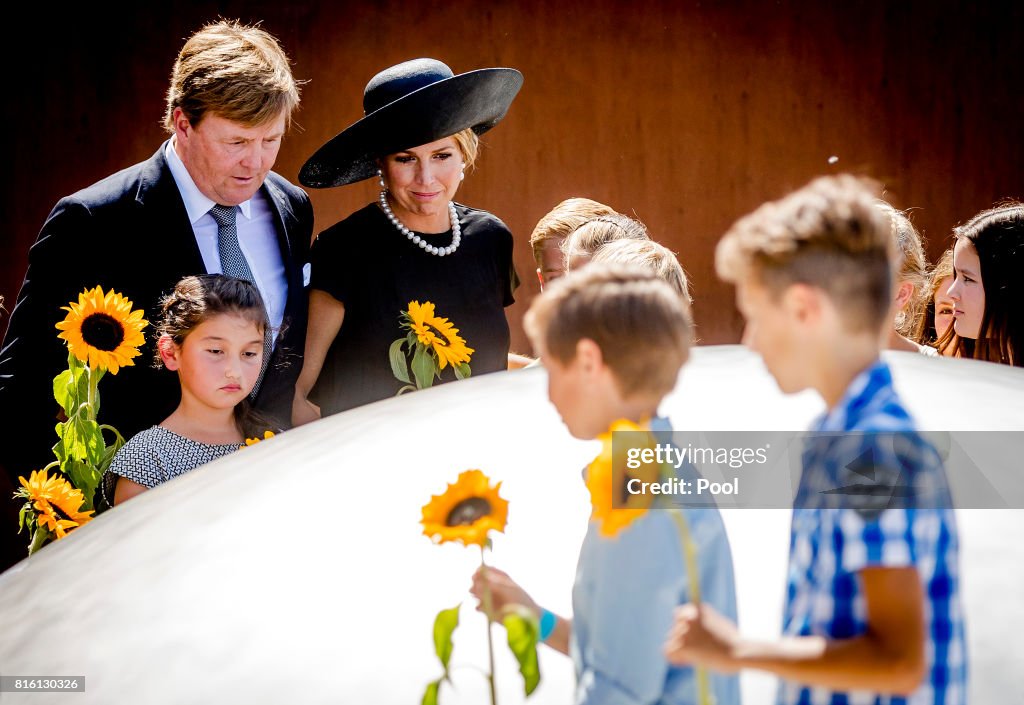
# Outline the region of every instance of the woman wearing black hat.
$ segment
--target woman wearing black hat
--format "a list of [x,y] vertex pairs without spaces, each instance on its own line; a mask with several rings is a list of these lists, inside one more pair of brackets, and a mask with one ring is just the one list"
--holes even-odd
[[[390,370],[388,347],[405,333],[399,326],[399,315],[413,301],[434,303],[437,315],[450,319],[473,352],[471,364],[474,375],[506,368],[510,338],[504,308],[511,304],[518,279],[512,260],[512,235],[496,216],[452,201],[477,152],[477,136],[501,121],[523,81],[520,72],[499,67],[454,75],[445,64],[431,59],[417,59],[386,69],[371,80],[364,91],[365,116],[318,149],[300,171],[300,183],[315,188],[339,186],[377,176],[382,189],[378,200],[320,234],[311,249],[310,310],[303,369],[296,386],[293,420],[296,426],[326,415],[395,395],[401,385]],[[450,365],[440,381],[455,379]]]

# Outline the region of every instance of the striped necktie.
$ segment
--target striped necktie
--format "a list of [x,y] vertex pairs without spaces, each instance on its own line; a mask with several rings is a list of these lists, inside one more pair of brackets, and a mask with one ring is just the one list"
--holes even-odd
[[[236,207],[216,204],[209,211],[218,226],[218,247],[222,272],[226,275],[248,281],[255,286],[256,282],[249,264],[239,244],[235,217]],[[273,349],[272,331],[268,325],[264,334],[263,357],[260,375],[249,396],[250,400],[255,400],[269,362]]]

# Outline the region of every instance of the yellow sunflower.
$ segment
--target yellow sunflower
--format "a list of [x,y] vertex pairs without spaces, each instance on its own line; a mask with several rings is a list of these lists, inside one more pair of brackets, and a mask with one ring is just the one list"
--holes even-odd
[[601,454],[588,466],[586,484],[591,496],[592,510],[591,520],[598,523],[600,534],[606,537],[614,537],[647,512],[651,501],[651,495],[643,494],[633,495],[626,492],[626,484],[630,478],[638,478],[646,482],[657,482],[660,469],[652,464],[642,466],[637,470],[631,470],[622,466],[616,467],[613,455],[613,434],[617,432],[646,432],[645,428],[626,420],[620,420],[613,423],[608,431],[597,438],[602,442]]
[[115,375],[121,367],[134,365],[132,358],[140,354],[138,349],[144,342],[141,331],[148,323],[143,317],[143,310],[132,311],[132,302],[112,290],[105,294],[100,286],[80,293],[78,302],[62,308],[68,312],[66,318],[55,326],[63,332],[57,336],[66,341],[71,352],[80,361],[88,363],[90,369],[103,368]]
[[60,519],[57,515],[52,507],[47,505],[43,510],[39,510],[37,502],[37,522],[39,526],[48,529],[55,535],[57,540],[64,538],[69,531],[80,525],[76,522],[71,520]]
[[266,430],[262,438],[247,438],[245,441],[245,446],[251,446],[256,444],[264,440],[271,439],[275,435],[271,430]]
[[435,316],[435,305],[428,301],[421,305],[418,301],[410,301],[407,313],[411,327],[420,343],[435,351],[441,371],[450,364],[454,367],[469,362],[474,349],[467,347],[465,340],[458,335],[459,331],[447,318]]
[[431,501],[422,508],[423,533],[437,543],[458,541],[465,545],[478,545],[483,547],[491,530],[503,532],[507,521],[508,501],[499,496],[500,482],[492,487],[489,478],[478,469],[462,471],[455,484],[449,484],[443,494],[432,496]]
[[28,481],[23,477],[18,478],[23,487],[17,494],[32,502],[37,514],[37,522],[40,527],[45,527],[54,533],[58,539],[63,538],[69,530],[85,524],[92,519],[93,510],[81,511],[84,500],[82,491],[74,487],[59,475],[48,476],[46,470],[32,471]]

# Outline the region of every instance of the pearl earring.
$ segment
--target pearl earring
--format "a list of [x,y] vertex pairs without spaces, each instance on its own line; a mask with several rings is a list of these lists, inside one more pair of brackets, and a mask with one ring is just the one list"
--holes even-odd
[[464,166],[460,174],[460,180],[464,180],[465,179],[465,175]]
[[383,178],[382,171],[378,168],[377,172],[379,179],[379,185],[382,190],[386,191],[387,189],[385,182]]

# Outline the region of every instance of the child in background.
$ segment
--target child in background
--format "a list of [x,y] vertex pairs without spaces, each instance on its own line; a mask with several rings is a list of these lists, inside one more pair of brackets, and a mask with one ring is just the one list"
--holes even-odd
[[[889,220],[877,207],[872,186],[850,176],[820,178],[778,202],[768,203],[736,223],[717,245],[716,268],[721,278],[736,285],[738,306],[747,323],[743,342],[760,355],[785,394],[814,388],[825,400],[828,412],[812,425],[793,513],[787,595],[781,642],[757,642],[740,636],[733,623],[705,604],[680,608],[665,650],[672,662],[702,664],[725,673],[755,667],[783,677],[778,703],[963,705],[967,697],[967,651],[959,593],[957,532],[939,454],[920,434],[895,391],[888,366],[879,359],[880,331],[888,324],[891,301],[893,242]],[[837,493],[836,488],[863,487],[865,476],[876,477],[878,493]],[[896,499],[896,483],[916,493]]]
[[564,256],[560,247],[565,238],[590,219],[616,213],[611,207],[587,198],[574,197],[562,201],[540,219],[531,234],[530,243],[537,266],[537,274],[541,290],[549,283],[565,274]]
[[[690,579],[697,580],[703,598],[734,619],[736,615],[732,554],[718,508],[651,509],[610,538],[598,520],[614,507],[602,505],[597,496],[602,489],[609,504],[623,490],[592,485],[600,473],[588,478],[595,510],[581,550],[573,592],[573,619],[568,620],[543,609],[505,573],[490,567],[475,574],[472,592],[481,601],[486,580],[496,617],[511,605],[523,605],[539,617],[542,641],[574,659],[577,676],[576,704],[615,703],[697,703],[699,685],[693,669],[669,665],[660,650],[676,607],[692,599]],[[548,395],[573,437],[595,439],[621,418],[641,425],[654,416],[663,397],[674,388],[679,371],[689,354],[691,330],[687,303],[655,273],[622,265],[592,264],[553,283],[533,302],[524,323],[548,373]],[[732,705],[740,699],[736,677],[711,675],[708,686],[719,705]],[[696,547],[698,575],[688,574],[679,530],[671,511],[682,511]],[[653,419],[649,427],[660,436],[672,430],[665,419]]]
[[958,356],[1024,367],[1024,278],[1020,275],[1024,267],[1024,204],[1011,203],[979,213],[966,224],[955,228],[956,243],[954,247],[954,281],[947,293],[955,305],[953,331],[948,330],[940,343],[940,350],[950,349]]
[[259,290],[250,282],[222,275],[203,275],[183,278],[162,302],[157,345],[159,360],[167,369],[178,374],[181,387],[181,402],[175,411],[159,425],[137,434],[118,451],[105,475],[103,485],[106,498],[116,505],[146,490],[239,449],[248,437],[262,437],[268,426],[249,406],[248,396],[260,375],[263,351],[263,335],[268,323]]
[[640,221],[618,213],[591,218],[569,235],[562,243],[561,247],[567,272],[581,267],[587,263],[598,249],[611,242],[624,239],[637,240],[650,240],[647,229]]
[[[929,276],[928,296],[924,313],[913,338],[920,344],[935,347],[953,323],[953,302],[947,293],[953,281],[953,248],[949,247],[941,256]],[[953,343],[940,353],[946,356],[952,356]]]
[[879,201],[880,207],[891,219],[893,236],[897,247],[897,263],[895,289],[892,299],[893,315],[892,327],[888,330],[884,347],[888,349],[922,353],[931,356],[938,356],[938,351],[933,347],[920,344],[911,338],[919,327],[924,314],[926,292],[929,282],[926,257],[920,235],[907,216],[884,201]]
[[670,284],[688,303],[692,304],[687,277],[675,254],[666,247],[652,240],[642,240],[627,239],[610,242],[600,247],[594,254],[590,261],[594,263],[605,262],[640,266],[653,272]]
[[[606,205],[587,198],[573,197],[560,202],[537,223],[530,237],[530,244],[537,267],[536,271],[541,291],[552,281],[564,275],[566,271],[564,257],[561,247],[565,238],[583,224],[592,218],[616,213],[613,209]],[[537,360],[511,351],[508,356],[510,369],[518,369],[538,365]]]

